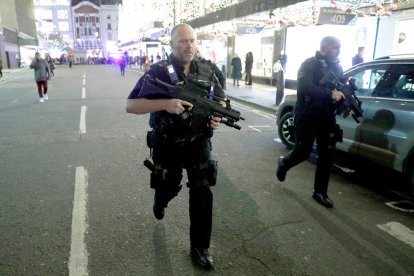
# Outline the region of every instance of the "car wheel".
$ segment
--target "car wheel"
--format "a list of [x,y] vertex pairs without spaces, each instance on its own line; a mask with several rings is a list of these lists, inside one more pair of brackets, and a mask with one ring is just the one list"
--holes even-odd
[[287,146],[290,150],[294,147],[295,143],[295,134],[294,121],[294,117],[293,112],[287,112],[287,113],[283,115],[278,126],[278,130],[279,136],[283,144]]

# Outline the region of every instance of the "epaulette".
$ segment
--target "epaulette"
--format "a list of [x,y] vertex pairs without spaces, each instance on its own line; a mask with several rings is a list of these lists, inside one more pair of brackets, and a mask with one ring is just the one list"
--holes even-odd
[[166,67],[170,65],[170,63],[166,60],[162,60],[158,62],[154,65],[157,65],[161,67]]
[[200,57],[199,56],[198,61],[202,63],[211,64],[212,63],[211,60],[208,60],[202,57]]

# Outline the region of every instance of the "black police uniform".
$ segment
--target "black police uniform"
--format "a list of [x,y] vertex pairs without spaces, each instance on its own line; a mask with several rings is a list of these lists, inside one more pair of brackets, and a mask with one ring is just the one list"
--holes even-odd
[[308,158],[312,150],[316,138],[318,158],[314,184],[314,192],[327,198],[327,192],[331,168],[333,163],[335,148],[337,127],[335,117],[335,111],[338,105],[332,102],[332,90],[319,82],[328,72],[332,72],[340,79],[344,73],[338,61],[329,61],[317,51],[315,56],[304,61],[301,66],[298,72],[298,96],[294,111],[295,131],[295,137],[296,141],[295,148],[284,157],[279,163],[279,167],[286,171],[300,163]]
[[[206,118],[206,123],[195,133],[194,128],[190,127],[191,122],[183,116],[172,114],[165,111],[159,111],[150,114],[150,125],[153,129],[149,134],[148,144],[152,149],[152,157],[154,165],[163,167],[164,180],[159,183],[150,183],[155,190],[155,207],[166,207],[169,201],[176,196],[181,189],[181,184],[183,168],[187,170],[189,193],[190,233],[191,249],[209,249],[212,226],[212,211],[213,195],[210,189],[215,183],[215,178],[217,171],[216,161],[211,160],[211,142],[212,130],[206,125],[210,118]],[[143,98],[142,90],[146,89],[145,83],[148,78],[153,79],[157,78],[172,85],[176,84],[175,78],[178,77],[178,81],[184,81],[186,77],[183,72],[184,68],[176,58],[171,54],[168,61],[161,61],[151,66],[145,75],[141,77],[128,98],[133,99]],[[193,60],[190,65],[190,74],[194,74],[200,79],[215,81],[209,65],[202,62]],[[214,91],[215,95],[221,98],[225,97],[224,92],[220,88],[220,84],[216,83]],[[154,94],[144,98],[161,99],[166,96]],[[172,64],[175,74],[169,73],[168,68]]]

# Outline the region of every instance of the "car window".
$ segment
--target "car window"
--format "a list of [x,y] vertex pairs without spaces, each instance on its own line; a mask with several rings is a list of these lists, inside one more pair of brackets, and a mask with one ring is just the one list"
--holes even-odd
[[355,92],[357,96],[371,96],[378,83],[379,83],[389,66],[390,65],[377,65],[367,68],[368,67],[361,68],[353,74],[348,77],[355,78],[355,83],[358,88]]
[[374,93],[375,96],[380,97],[390,98],[405,99],[414,99],[414,66],[410,65],[392,65],[389,69],[384,75],[381,80]]

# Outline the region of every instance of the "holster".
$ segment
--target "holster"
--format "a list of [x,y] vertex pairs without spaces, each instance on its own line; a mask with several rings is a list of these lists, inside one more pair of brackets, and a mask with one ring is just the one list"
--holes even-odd
[[206,171],[206,177],[211,186],[215,186],[217,181],[217,171],[218,173],[217,161],[213,160],[209,160],[208,165]]
[[152,149],[153,148],[160,144],[161,144],[162,140],[162,134],[154,130],[152,130],[147,132],[147,139],[146,137],[147,142],[147,146]]
[[187,183],[187,186],[190,187],[190,185],[198,185],[215,186],[217,181],[217,161],[213,160],[209,160],[205,163],[195,165],[191,168],[192,174],[189,178],[189,183]]

